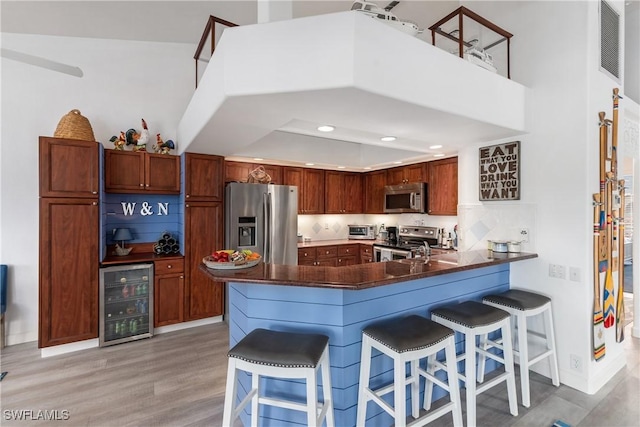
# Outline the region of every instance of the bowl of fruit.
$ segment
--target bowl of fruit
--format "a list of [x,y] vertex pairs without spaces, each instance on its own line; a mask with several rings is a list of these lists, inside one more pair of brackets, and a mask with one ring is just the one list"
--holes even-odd
[[261,255],[258,253],[247,249],[241,250],[232,250],[227,249],[223,250],[216,250],[210,255],[203,258],[203,262],[208,268],[217,269],[239,269],[252,267],[258,264],[261,260]]

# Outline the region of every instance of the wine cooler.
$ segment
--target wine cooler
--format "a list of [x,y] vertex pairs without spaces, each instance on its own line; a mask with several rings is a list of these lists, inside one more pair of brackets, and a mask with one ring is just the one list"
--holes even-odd
[[153,336],[153,263],[148,264],[122,265],[100,268],[100,309],[99,342],[100,346],[107,346],[149,337]]

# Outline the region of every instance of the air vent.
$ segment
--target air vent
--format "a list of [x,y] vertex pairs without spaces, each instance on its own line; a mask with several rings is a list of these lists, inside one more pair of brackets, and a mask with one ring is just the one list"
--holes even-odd
[[619,39],[620,33],[620,17],[613,7],[605,1],[601,1],[600,6],[600,63],[601,69],[606,70],[613,77],[619,80],[620,76],[620,43]]

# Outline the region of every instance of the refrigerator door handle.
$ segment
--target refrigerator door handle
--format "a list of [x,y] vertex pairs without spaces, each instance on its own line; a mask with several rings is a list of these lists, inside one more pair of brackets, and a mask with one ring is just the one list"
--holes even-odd
[[263,258],[264,262],[269,262],[271,257],[271,239],[272,241],[271,232],[272,234],[271,228],[272,214],[271,193],[264,193],[263,196],[264,204],[263,202],[264,216],[264,243]]

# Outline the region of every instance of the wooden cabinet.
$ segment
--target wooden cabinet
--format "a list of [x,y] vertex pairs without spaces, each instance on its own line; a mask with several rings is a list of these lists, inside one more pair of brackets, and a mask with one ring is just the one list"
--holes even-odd
[[326,266],[337,266],[338,246],[323,246],[303,248],[298,248],[298,264],[301,265]]
[[180,157],[171,155],[115,150],[105,150],[105,191],[113,193],[137,193],[146,192],[162,194],[180,194]]
[[282,184],[282,170],[281,166],[275,165],[260,164],[244,162],[229,161],[225,161],[225,169],[224,182],[247,182],[250,172],[260,166],[264,168],[266,172],[271,178],[271,184]]
[[345,245],[337,245],[337,266],[341,267],[342,266],[355,265],[359,263],[359,244],[349,244]]
[[[98,337],[99,252],[98,248],[99,212],[98,200],[86,198],[40,198],[39,295],[39,348],[94,338]],[[72,169],[73,165],[68,163],[54,166]]]
[[373,249],[372,245],[364,244],[360,244],[360,262],[361,264],[374,262],[373,261]]
[[387,185],[392,185],[417,182],[425,182],[426,178],[425,163],[419,163],[400,167],[387,169]]
[[384,213],[384,187],[386,184],[386,170],[381,170],[379,171],[369,172],[364,175],[365,198],[365,206],[364,213]]
[[185,153],[185,200],[190,201],[223,201],[224,195],[224,185],[223,181],[224,165],[224,158],[220,156],[189,153]]
[[39,215],[39,323],[38,344],[40,348],[69,343],[98,337],[99,289],[99,206],[98,199],[99,177],[99,146],[98,142],[39,137],[40,190]]
[[324,266],[345,266],[358,264],[360,261],[359,249],[360,245],[356,244],[333,245],[298,248],[298,265]]
[[39,137],[39,169],[40,173],[39,188],[40,197],[83,197],[97,198],[99,187],[99,145],[95,142],[67,139],[44,137]]
[[338,213],[345,213],[349,214],[356,213],[362,213],[363,204],[362,175],[359,173],[355,173],[331,171],[325,171],[325,213],[329,214]]
[[428,175],[428,215],[457,215],[458,193],[458,157],[429,162],[427,163]]
[[173,258],[154,261],[154,327],[164,326],[181,322],[184,320],[184,258]]
[[223,213],[222,202],[197,202],[187,201],[185,205],[185,275],[186,279],[185,292],[185,305],[184,312],[185,320],[192,320],[221,315],[223,314],[224,283],[215,281],[205,276],[199,269],[203,257],[210,255],[212,251],[223,247]]
[[283,185],[294,185],[298,187],[298,214],[323,214],[325,210],[324,201],[325,187],[324,170],[292,167],[282,167]]

